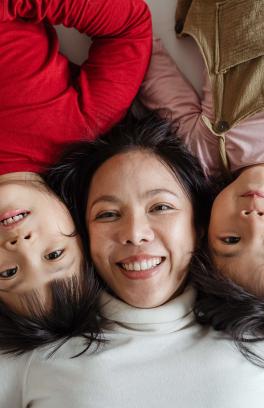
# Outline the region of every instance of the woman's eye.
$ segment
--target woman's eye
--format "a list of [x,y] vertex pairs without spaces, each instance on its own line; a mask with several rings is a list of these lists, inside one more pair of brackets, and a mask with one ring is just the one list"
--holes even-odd
[[12,268],[11,268],[4,271],[0,272],[0,278],[10,278],[14,276],[15,275],[16,275],[18,268],[16,267]]
[[173,208],[173,207],[167,204],[158,204],[154,206],[150,209],[150,212],[166,212],[164,211],[172,210]]
[[65,249],[58,249],[60,250],[56,250],[51,252],[44,256],[45,259],[51,261],[49,260],[54,260],[58,258],[63,254],[64,250]]
[[108,221],[108,220],[110,221],[118,218],[119,214],[115,212],[111,211],[105,211],[103,212],[102,212],[96,215],[95,219],[98,220],[104,220]]
[[241,238],[236,236],[230,236],[222,238],[221,237],[221,241],[228,245],[234,245],[238,243],[239,243],[239,242]]

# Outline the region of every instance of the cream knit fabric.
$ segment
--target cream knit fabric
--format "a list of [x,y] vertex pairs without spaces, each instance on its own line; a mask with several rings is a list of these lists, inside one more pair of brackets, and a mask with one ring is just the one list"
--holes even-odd
[[33,353],[24,376],[23,407],[44,408],[168,408],[249,408],[262,408],[264,399],[264,370],[257,367],[246,361],[231,342],[210,329],[203,328],[196,324],[191,311],[195,294],[189,287],[182,295],[160,307],[146,310],[133,308],[107,294],[102,298],[104,316],[109,319],[109,327],[105,332],[106,344],[94,353],[88,352],[78,358],[70,359],[71,356],[80,351],[82,342],[79,338],[68,342],[50,359],[46,358],[49,350]]

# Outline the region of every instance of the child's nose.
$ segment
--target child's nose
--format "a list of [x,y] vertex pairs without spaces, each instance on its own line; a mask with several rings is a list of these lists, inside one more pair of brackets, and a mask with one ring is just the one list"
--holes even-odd
[[264,213],[264,211],[256,209],[243,209],[240,214],[242,218],[246,219],[257,218],[263,217]]
[[16,250],[19,246],[23,245],[23,242],[28,241],[29,241],[29,245],[31,245],[32,237],[33,237],[33,233],[28,231],[29,232],[23,233],[19,233],[15,235],[11,236],[7,238],[5,244],[6,248],[12,250]]

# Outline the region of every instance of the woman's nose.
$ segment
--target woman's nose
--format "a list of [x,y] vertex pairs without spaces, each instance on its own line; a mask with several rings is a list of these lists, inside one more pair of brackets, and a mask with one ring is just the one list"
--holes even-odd
[[132,244],[137,246],[145,243],[153,241],[155,235],[153,230],[149,224],[148,221],[139,216],[139,218],[131,217],[124,225],[120,232],[120,236],[122,244]]

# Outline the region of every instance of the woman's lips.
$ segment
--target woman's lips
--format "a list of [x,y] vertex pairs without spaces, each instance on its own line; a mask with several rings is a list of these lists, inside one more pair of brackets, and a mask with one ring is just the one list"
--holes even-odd
[[0,226],[7,228],[8,227],[12,227],[23,221],[30,213],[30,211],[23,209],[17,209],[15,210],[7,211],[4,213],[0,214]]

